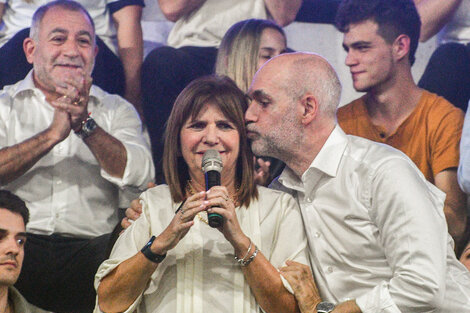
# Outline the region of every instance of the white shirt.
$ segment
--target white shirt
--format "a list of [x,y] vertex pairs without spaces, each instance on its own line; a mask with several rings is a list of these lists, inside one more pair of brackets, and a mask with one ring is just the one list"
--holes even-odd
[[[100,37],[111,50],[117,55],[117,45],[116,32],[111,17],[112,14],[121,8],[132,4],[143,5],[143,0],[77,0],[88,11],[94,22],[96,35]],[[0,48],[19,31],[31,26],[32,17],[37,8],[47,3],[52,2],[52,0],[36,0],[28,2],[24,0],[0,0],[0,3],[6,3],[5,9],[0,27]]]
[[[168,251],[166,257],[153,274],[146,289],[126,311],[152,313],[162,312],[185,313],[221,312],[226,313],[258,313],[259,308],[238,264],[234,259],[234,249],[219,231],[210,227],[196,217],[190,230],[174,249]],[[285,260],[295,260],[304,264],[308,263],[306,251],[307,241],[303,230],[301,216],[295,200],[288,194],[260,187],[258,200],[252,200],[249,207],[240,207],[236,209],[237,218],[243,231],[259,249],[275,268],[283,267]],[[118,239],[108,260],[103,263],[98,270],[95,279],[95,289],[99,284],[101,279],[107,275],[122,262],[138,253],[153,235],[157,236],[169,225],[180,203],[172,203],[168,185],[160,185],[146,191],[141,196],[143,207],[143,214]],[[97,306],[94,312],[100,312]]]
[[458,181],[460,186],[465,193],[470,194],[470,110],[468,110],[466,114],[461,137],[460,144],[460,157],[458,171]]
[[180,18],[175,24],[170,33],[167,41],[168,45],[175,48],[186,46],[213,47],[218,47],[227,30],[234,24],[240,21],[252,18],[267,19],[267,11],[265,7],[264,0],[206,0],[201,7],[187,15]]
[[[142,135],[141,122],[133,106],[119,96],[108,94],[95,85],[91,87],[88,110],[99,126],[124,144],[127,155],[127,162],[124,174],[122,179],[112,177],[99,167],[98,162],[84,142],[72,132],[66,139],[58,144],[23,175],[2,188],[10,190],[25,201],[30,212],[30,221],[27,226],[28,232],[46,235],[56,233],[79,237],[88,237],[97,236],[112,231],[117,222],[118,194],[119,188],[144,189],[147,183],[153,179],[154,170],[149,147]],[[20,143],[46,129],[52,121],[54,110],[50,104],[46,102],[44,94],[33,85],[32,70],[25,79],[0,91],[0,149]]]
[[426,180],[409,158],[396,149],[354,136],[348,136],[337,126],[309,168],[300,179],[287,167],[273,187],[289,191],[295,195],[300,205],[310,247],[310,256],[316,282],[323,299],[338,303],[353,298],[364,313],[421,312],[470,312],[470,273],[455,259],[443,211],[444,194]]

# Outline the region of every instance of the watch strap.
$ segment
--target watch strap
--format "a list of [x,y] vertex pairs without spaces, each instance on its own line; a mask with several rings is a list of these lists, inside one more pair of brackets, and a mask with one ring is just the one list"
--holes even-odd
[[90,136],[95,130],[97,126],[97,124],[94,119],[89,116],[85,120],[81,122],[81,126],[80,127],[75,133],[76,134],[82,139],[84,139]]
[[166,253],[162,255],[153,253],[150,248],[156,237],[154,236],[152,236],[149,241],[141,250],[142,254],[143,253],[146,258],[155,263],[161,263],[164,259],[166,257]]

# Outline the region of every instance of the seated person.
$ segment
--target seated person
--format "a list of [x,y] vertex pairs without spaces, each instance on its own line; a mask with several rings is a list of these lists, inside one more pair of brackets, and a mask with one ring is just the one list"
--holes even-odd
[[338,123],[346,133],[390,145],[400,150],[410,157],[428,180],[446,193],[445,212],[449,232],[459,245],[466,223],[466,196],[459,188],[457,180],[457,170],[459,159],[459,143],[463,122],[463,113],[445,99],[418,87],[413,80],[411,69],[415,56],[420,30],[420,19],[415,6],[412,0],[352,0],[343,2],[338,9],[337,28],[344,33],[343,46],[347,53],[345,63],[350,69],[355,90],[366,93],[364,96],[338,109]]
[[468,44],[470,43],[470,0],[449,0],[445,1],[437,0],[414,0],[422,21],[420,41],[424,42],[436,34],[437,34],[438,47],[432,55],[418,84],[422,88],[441,96],[464,111],[467,110],[468,101],[470,100],[470,48]]
[[29,205],[31,220],[27,227],[28,244],[22,273],[16,286],[28,301],[44,309],[59,312],[89,312],[93,309],[96,296],[93,286],[93,279],[97,269],[104,259],[110,233],[118,221],[118,194],[120,190],[144,190],[148,181],[153,180],[153,165],[149,148],[142,134],[141,122],[134,108],[119,96],[109,94],[91,83],[91,74],[97,49],[93,24],[88,12],[78,2],[63,0],[45,4],[34,13],[30,38],[25,39],[25,53],[29,62],[33,63],[33,69],[23,80],[0,91],[0,185],[21,197]]
[[[248,144],[243,115],[247,107],[246,95],[228,78],[207,77],[198,79],[189,84],[177,98],[167,125],[164,155],[164,169],[167,185],[159,185],[142,194],[143,214],[118,239],[109,259],[100,266],[95,281],[98,295],[97,303],[103,312],[198,312],[259,312],[260,308],[267,312],[297,312],[298,308],[293,296],[285,287],[277,268],[290,259],[306,263],[306,240],[299,211],[296,203],[290,195],[262,187],[257,187],[253,179],[253,156]],[[201,166],[203,155],[210,148],[220,152],[222,161],[221,184],[205,192],[205,181]],[[217,213],[223,217],[223,225],[215,229],[208,226],[208,213]]]
[[[168,46],[160,47],[155,49],[146,56],[142,69],[142,84],[143,106],[147,126],[151,140],[155,165],[161,162],[163,142],[162,134],[176,97],[188,83],[198,77],[213,73],[218,46],[227,30],[235,23],[248,18],[271,19],[281,26],[287,25],[293,21],[301,4],[302,0],[184,0],[180,1],[168,0],[158,0],[160,7],[167,19],[176,22],[168,38]],[[162,181],[161,165],[157,167],[157,180]]]
[[[137,110],[141,112],[140,77],[140,69],[143,57],[143,45],[142,32],[140,20],[144,0],[78,0],[92,16],[96,28],[98,52],[92,77],[95,84],[110,93],[124,96],[127,100],[135,105]],[[53,1],[49,0],[0,0],[0,90],[6,85],[13,84],[24,78],[32,67],[27,61],[23,52],[23,40],[29,36],[29,30],[33,13],[42,5]]]
[[11,313],[45,313],[47,312],[28,303],[22,296],[13,286],[19,277],[22,267],[24,256],[24,245],[26,241],[26,231],[25,226],[28,222],[29,218],[29,212],[24,202],[10,192],[5,190],[0,190],[0,312]]

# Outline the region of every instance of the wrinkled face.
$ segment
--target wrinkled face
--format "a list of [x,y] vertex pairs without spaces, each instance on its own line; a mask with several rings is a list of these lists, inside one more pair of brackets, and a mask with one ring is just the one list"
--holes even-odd
[[379,87],[392,79],[395,65],[392,53],[392,45],[388,43],[377,33],[378,29],[378,25],[373,21],[368,20],[355,24],[349,25],[349,31],[344,34],[343,46],[347,53],[345,63],[350,69],[354,87],[357,91],[366,92],[374,88]]
[[261,35],[260,42],[260,46],[258,56],[258,63],[257,70],[267,61],[272,58],[278,55],[286,52],[286,38],[280,32],[273,28],[268,27],[263,30]]
[[460,262],[464,264],[469,271],[470,271],[470,241],[466,246],[459,260],[460,260]]
[[196,118],[192,120],[188,119],[184,124],[180,132],[181,153],[188,166],[190,176],[193,180],[203,175],[201,167],[202,159],[205,152],[210,149],[217,150],[220,154],[223,162],[222,181],[235,178],[236,166],[239,153],[240,141],[239,133],[234,123],[224,116],[217,106],[208,102],[201,110]]
[[273,67],[269,64],[257,72],[248,92],[248,94],[251,99],[249,106],[245,114],[248,138],[250,139],[252,151],[258,156],[270,156],[285,161],[289,154],[290,147],[299,144],[297,128],[298,129],[295,101],[288,94],[285,87],[281,87],[279,83],[282,79],[279,75],[283,75],[277,67]]
[[27,39],[25,42],[25,51],[28,61],[33,64],[34,70],[34,78],[36,86],[46,92],[54,92],[56,86],[64,86],[63,81],[75,75],[89,76],[92,72],[94,64],[94,60],[97,50],[94,40],[95,35],[91,24],[87,17],[83,12],[66,10],[59,7],[53,7],[47,11],[42,20],[39,27],[38,38],[34,39]]
[[3,208],[0,208],[0,286],[12,286],[17,280],[20,274],[24,256],[24,244],[26,240],[25,226],[23,219],[20,214],[17,214]]

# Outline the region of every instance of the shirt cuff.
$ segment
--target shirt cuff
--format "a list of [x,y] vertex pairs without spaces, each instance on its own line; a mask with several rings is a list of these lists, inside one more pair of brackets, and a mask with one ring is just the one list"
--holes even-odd
[[150,151],[143,148],[143,147],[127,143],[123,143],[126,151],[127,159],[125,170],[122,178],[114,177],[110,175],[101,168],[101,174],[103,178],[118,186],[122,189],[127,186],[138,188],[143,191],[149,182],[154,180],[155,171],[150,153]]
[[392,299],[390,295],[388,290],[388,286],[386,282],[382,282],[382,283],[375,287],[367,293],[359,297],[355,300],[357,304],[363,313],[375,313],[379,312],[384,313],[401,313],[401,312]]

